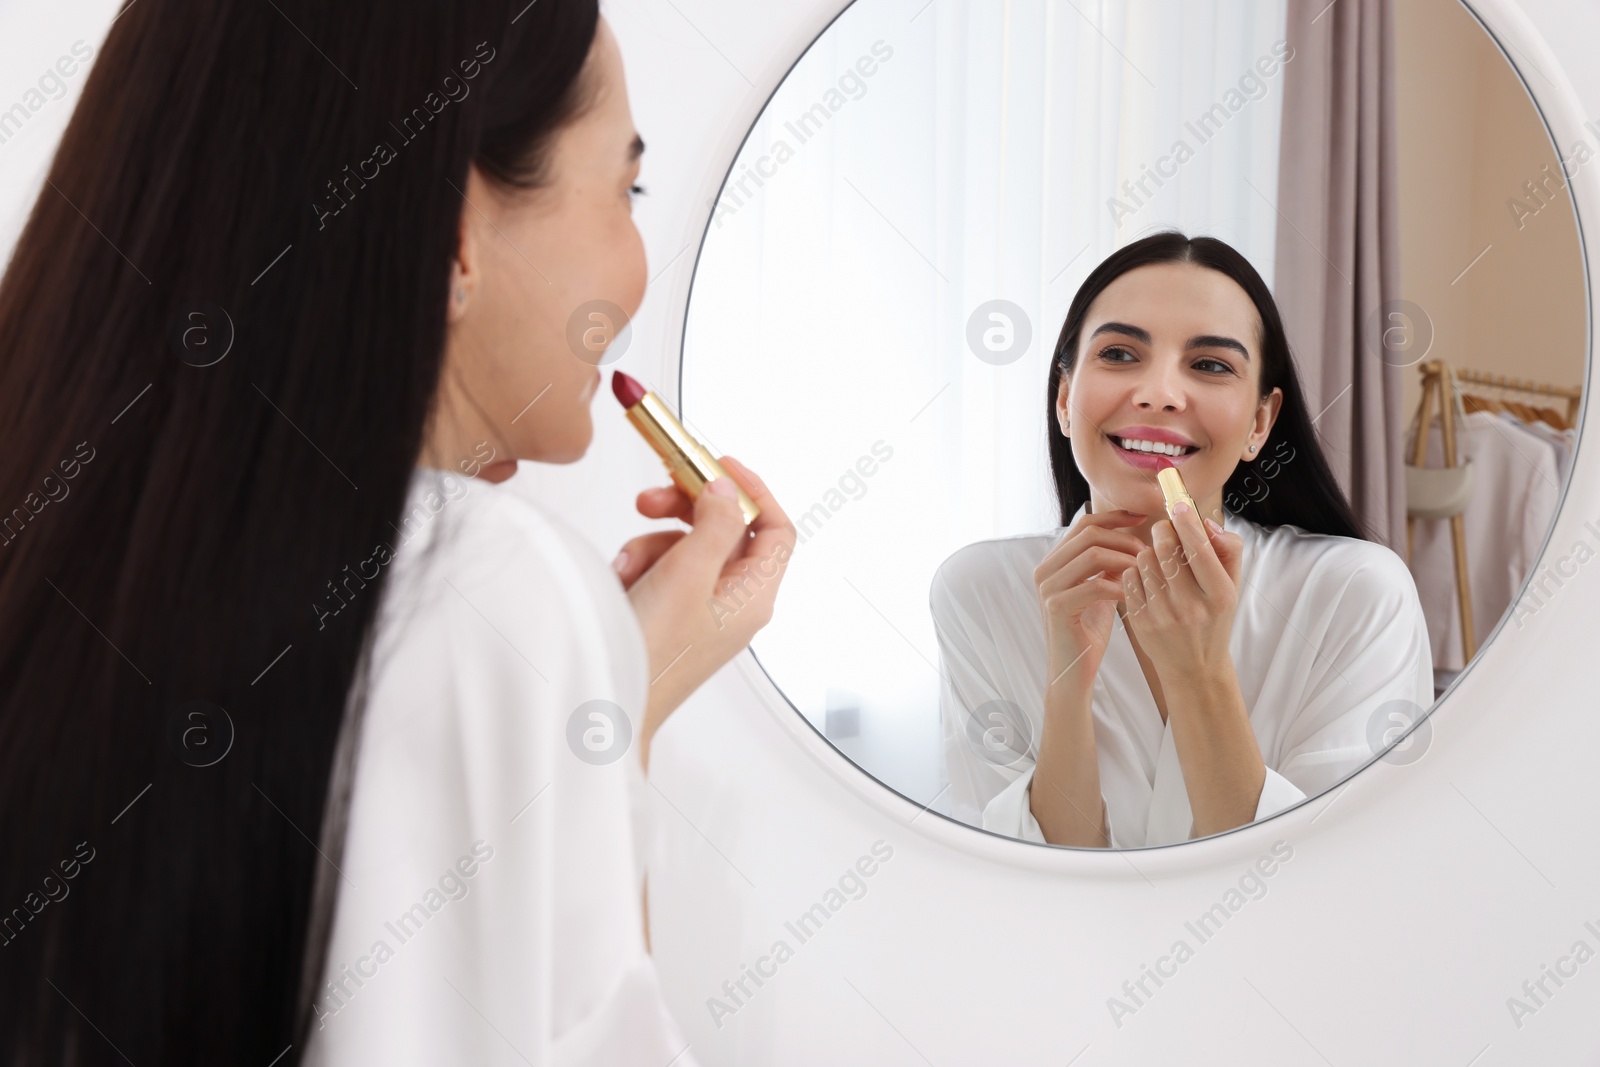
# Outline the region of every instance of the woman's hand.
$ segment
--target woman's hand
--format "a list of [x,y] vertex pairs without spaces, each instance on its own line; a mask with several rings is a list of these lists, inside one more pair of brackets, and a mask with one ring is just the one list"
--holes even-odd
[[1204,836],[1249,823],[1258,807],[1266,771],[1230,654],[1229,643],[1237,603],[1243,540],[1209,521],[1203,524],[1192,508],[1179,508],[1174,522],[1162,518],[1152,529],[1153,548],[1141,552],[1137,565],[1123,574],[1128,592],[1125,623],[1154,665],[1163,690],[1193,818],[1193,836]]
[[677,518],[692,525],[690,530],[657,531],[629,540],[615,565],[646,639],[651,682],[641,741],[641,758],[647,768],[649,744],[656,729],[685,698],[738,653],[771,618],[774,602],[797,538],[795,528],[763,482],[740,462],[725,456],[718,459],[761,510],[759,516],[746,528],[735,494],[723,496],[709,489],[693,502],[675,486],[642,491],[635,504],[642,515],[653,518]]
[[1142,523],[1144,515],[1123,510],[1084,514],[1035,569],[1034,575],[1046,631],[1048,655],[1047,685],[1052,685],[1069,670],[1085,682],[1093,679],[1103,658],[1109,639],[1115,603],[1125,596],[1121,573],[1135,565],[1138,553],[1147,547],[1125,527]]
[[1152,528],[1152,546],[1143,548],[1121,576],[1126,599],[1126,623],[1162,678],[1194,677],[1229,660],[1229,640],[1238,600],[1242,539],[1207,519],[1204,524],[1193,508],[1180,504],[1175,521],[1161,518]]
[[1048,659],[1043,722],[1029,795],[1030,809],[1048,843],[1086,847],[1106,847],[1109,834],[1100,787],[1090,691],[1107,646],[1117,602],[1124,594],[1119,574],[1134,563],[1144,544],[1126,528],[1144,522],[1144,514],[1118,510],[1084,514],[1033,571],[1046,630]]

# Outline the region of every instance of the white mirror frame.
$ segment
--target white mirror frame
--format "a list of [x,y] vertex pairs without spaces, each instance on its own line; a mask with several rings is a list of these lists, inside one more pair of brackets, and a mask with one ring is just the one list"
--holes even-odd
[[[935,814],[878,781],[840,752],[793,707],[748,650],[736,662],[736,668],[767,710],[802,749],[855,797],[899,823],[913,817],[920,833],[950,848],[1008,866],[1087,878],[1107,872],[1125,876],[1127,865],[1098,850],[1060,848],[1019,841]],[[1587,137],[1581,103],[1562,67],[1523,10],[1512,0],[1460,0],[1489,34],[1530,95],[1555,145],[1564,147]],[[1427,771],[1388,763],[1379,753],[1336,787],[1261,821],[1195,841],[1124,850],[1140,856],[1140,869],[1146,872],[1209,864],[1228,855],[1255,855],[1283,833],[1302,830],[1347,789],[1385,790],[1392,775],[1421,776]],[[1547,612],[1545,625],[1530,624],[1519,632],[1508,613],[1481,643],[1482,653],[1459,675],[1412,730],[1438,730],[1429,744],[1437,751],[1467,726],[1457,721],[1465,701],[1456,695],[1463,687],[1488,689],[1490,677],[1536,659],[1540,650],[1561,644]],[[712,219],[711,209],[738,157],[749,131],[785,77],[850,4],[846,4],[799,46],[795,57],[744,110],[744,122],[730,127],[722,169],[710,171],[695,202],[709,205],[688,228],[698,263]],[[1598,296],[1587,250],[1600,235],[1600,159],[1581,169],[1571,179],[1589,306],[1587,310],[1585,411],[1595,368],[1593,311]],[[1600,484],[1593,457],[1579,447],[1549,535],[1529,576],[1532,581],[1580,535],[1580,483]],[[694,272],[681,273],[673,302],[675,335],[684,338]],[[680,346],[679,371],[680,405],[682,353]]]

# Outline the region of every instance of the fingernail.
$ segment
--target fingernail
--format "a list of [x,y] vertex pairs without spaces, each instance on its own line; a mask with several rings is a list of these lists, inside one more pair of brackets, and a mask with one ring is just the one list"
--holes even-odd
[[1174,516],[1190,513],[1191,509],[1187,501],[1180,501],[1174,505],[1173,510]]
[[620,575],[623,573],[629,560],[629,554],[625,551],[619,553],[613,561],[612,566],[615,572]]
[[1219,534],[1223,531],[1223,527],[1218,524],[1208,516],[1205,520],[1206,525],[1212,534]]
[[731,478],[720,477],[709,482],[707,487],[709,491],[723,497],[731,498],[737,496],[737,490]]

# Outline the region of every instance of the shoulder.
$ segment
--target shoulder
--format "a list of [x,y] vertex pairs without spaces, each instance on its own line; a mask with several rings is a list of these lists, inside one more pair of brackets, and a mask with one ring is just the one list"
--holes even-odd
[[1013,586],[1033,588],[1033,572],[1065,530],[1004,537],[979,541],[961,547],[947,557],[935,571],[930,587],[930,601],[934,606],[972,597],[978,593]]
[[456,586],[471,585],[490,591],[510,591],[513,585],[536,584],[553,592],[587,597],[589,588],[620,587],[595,548],[564,519],[523,492],[504,483],[494,484],[448,472],[419,469],[414,478],[399,533],[402,538],[409,537],[414,520],[422,520],[415,549],[410,555],[418,570],[433,571],[423,561],[446,559],[449,581]]
[[397,554],[390,623],[397,628],[414,629],[418,623],[484,632],[490,640],[467,643],[485,650],[509,645],[531,659],[531,645],[574,665],[561,649],[583,648],[583,658],[621,651],[624,663],[643,653],[643,637],[620,581],[592,544],[573,526],[522,490],[442,471],[417,470],[397,537],[404,538]]
[[1384,544],[1359,538],[1311,532],[1292,524],[1273,527],[1257,526],[1256,567],[1299,584],[1297,592],[1340,605],[1341,612],[1372,617],[1393,615],[1419,602],[1413,577],[1404,559]]

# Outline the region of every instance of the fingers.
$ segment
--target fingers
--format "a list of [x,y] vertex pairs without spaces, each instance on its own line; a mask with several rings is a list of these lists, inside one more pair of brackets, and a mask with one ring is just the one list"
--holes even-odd
[[1132,564],[1119,574],[1124,588],[1128,623],[1143,615],[1148,609],[1164,620],[1170,615],[1170,590],[1181,596],[1190,596],[1199,592],[1183,560],[1181,548],[1168,520],[1163,519],[1154,524],[1151,531],[1153,545],[1143,547]]
[[694,503],[688,531],[678,531],[682,536],[663,555],[659,563],[667,569],[663,573],[706,589],[713,588],[730,561],[739,554],[745,537],[744,518],[734,495],[725,496],[708,490],[700,493]]
[[1119,571],[1111,571],[1104,574],[1098,573],[1078,583],[1044,592],[1041,596],[1041,611],[1046,615],[1053,615],[1060,619],[1075,614],[1099,601],[1123,599],[1124,591]]
[[754,537],[748,554],[761,559],[777,558],[781,563],[792,554],[797,538],[795,527],[763,481],[744,464],[730,456],[721,456],[718,460],[760,509],[760,513],[749,527]]
[[1177,516],[1176,521],[1156,524],[1167,527],[1165,532],[1170,552],[1180,546],[1172,543],[1174,538],[1181,542],[1182,556],[1187,565],[1180,569],[1188,573],[1198,589],[1210,597],[1221,595],[1231,588],[1232,582],[1212,543],[1212,537],[1192,507]]
[[[641,514],[651,518],[676,518],[687,523],[692,520],[694,504],[690,497],[674,483],[666,486],[654,487],[641,491],[636,498],[636,508]],[[762,498],[771,500],[770,493],[755,475],[731,457],[723,457],[724,466],[765,515],[768,509]],[[751,526],[752,530],[760,525],[760,515]],[[772,507],[781,514],[781,509],[772,500]],[[761,487],[759,493],[753,489],[757,486]]]
[[1125,596],[1124,586],[1114,573],[1109,576],[1093,577],[1064,590],[1058,591],[1045,598],[1042,607],[1045,613],[1060,618],[1070,617],[1097,602],[1122,600]]
[[640,492],[636,498],[636,508],[640,514],[650,518],[675,518],[687,523],[691,520],[693,512],[693,503],[683,491],[674,484],[664,487],[654,487]]
[[[752,529],[773,525],[779,525],[789,522],[787,517],[766,485],[753,471],[733,457],[724,454],[718,461],[730,475],[756,504],[762,513],[752,523]],[[770,509],[773,518],[764,524]]]
[[1087,513],[1076,522],[1069,532],[1067,539],[1074,539],[1083,537],[1124,536],[1137,540],[1131,532],[1127,532],[1127,528],[1137,526],[1147,518],[1146,514],[1123,509],[1119,509],[1098,513]]
[[1090,545],[1052,574],[1047,574],[1038,583],[1041,596],[1048,596],[1061,590],[1075,587],[1089,580],[1099,573],[1117,576],[1127,567],[1136,565],[1137,553],[1109,546]]
[[1118,511],[1084,516],[1068,535],[1050,549],[1035,570],[1035,581],[1040,581],[1067,565],[1070,561],[1093,546],[1111,547],[1134,555],[1145,545],[1141,540],[1123,527],[1139,524],[1145,518],[1142,514],[1124,511]]
[[[1181,575],[1175,578],[1168,578],[1161,566],[1156,550],[1147,549],[1140,554],[1132,574],[1137,576],[1138,601],[1135,605],[1130,598],[1130,615],[1135,615],[1147,607],[1168,607],[1171,603],[1169,592],[1177,581],[1187,580]],[[1164,617],[1172,613],[1167,611],[1159,613]],[[1177,569],[1183,569],[1180,562]]]
[[622,546],[617,558],[621,562],[621,566],[612,565],[624,589],[629,589],[668,549],[685,535],[684,530],[661,530],[645,534],[631,539]]
[[1148,606],[1149,592],[1146,587],[1139,567],[1135,565],[1124,570],[1121,575],[1123,595],[1129,620],[1137,616]]
[[[692,531],[657,531],[674,534],[686,543],[667,545],[674,559],[683,559],[686,573],[698,573],[718,580],[750,566],[753,559],[770,568],[773,559],[782,567],[791,555],[797,538],[796,529],[763,481],[738,460],[725,456],[718,458],[728,474],[728,481],[743,489],[761,511],[747,527],[735,493],[723,497],[708,487],[693,500],[675,484],[643,490],[636,498],[637,511],[650,518],[676,518],[692,526]],[[639,564],[631,559],[624,563],[624,571],[630,571]],[[772,577],[763,570],[764,580]]]
[[1242,560],[1243,539],[1237,534],[1228,532],[1221,523],[1221,508],[1216,519],[1206,516],[1203,524],[1208,533],[1210,541],[1230,580],[1237,589],[1239,583]]
[[1090,527],[1102,527],[1126,525],[1136,525],[1147,517],[1144,513],[1134,512],[1127,509],[1114,509],[1101,512],[1087,512],[1071,528],[1069,535]]
[[1225,531],[1216,537],[1215,544],[1230,579],[1237,590],[1241,575],[1243,548],[1243,538],[1238,534]]
[[1152,595],[1170,586],[1176,595],[1186,597],[1201,595],[1202,591],[1191,569],[1193,559],[1175,531],[1170,520],[1162,519],[1152,529],[1152,545],[1141,557],[1141,571],[1148,590]]

